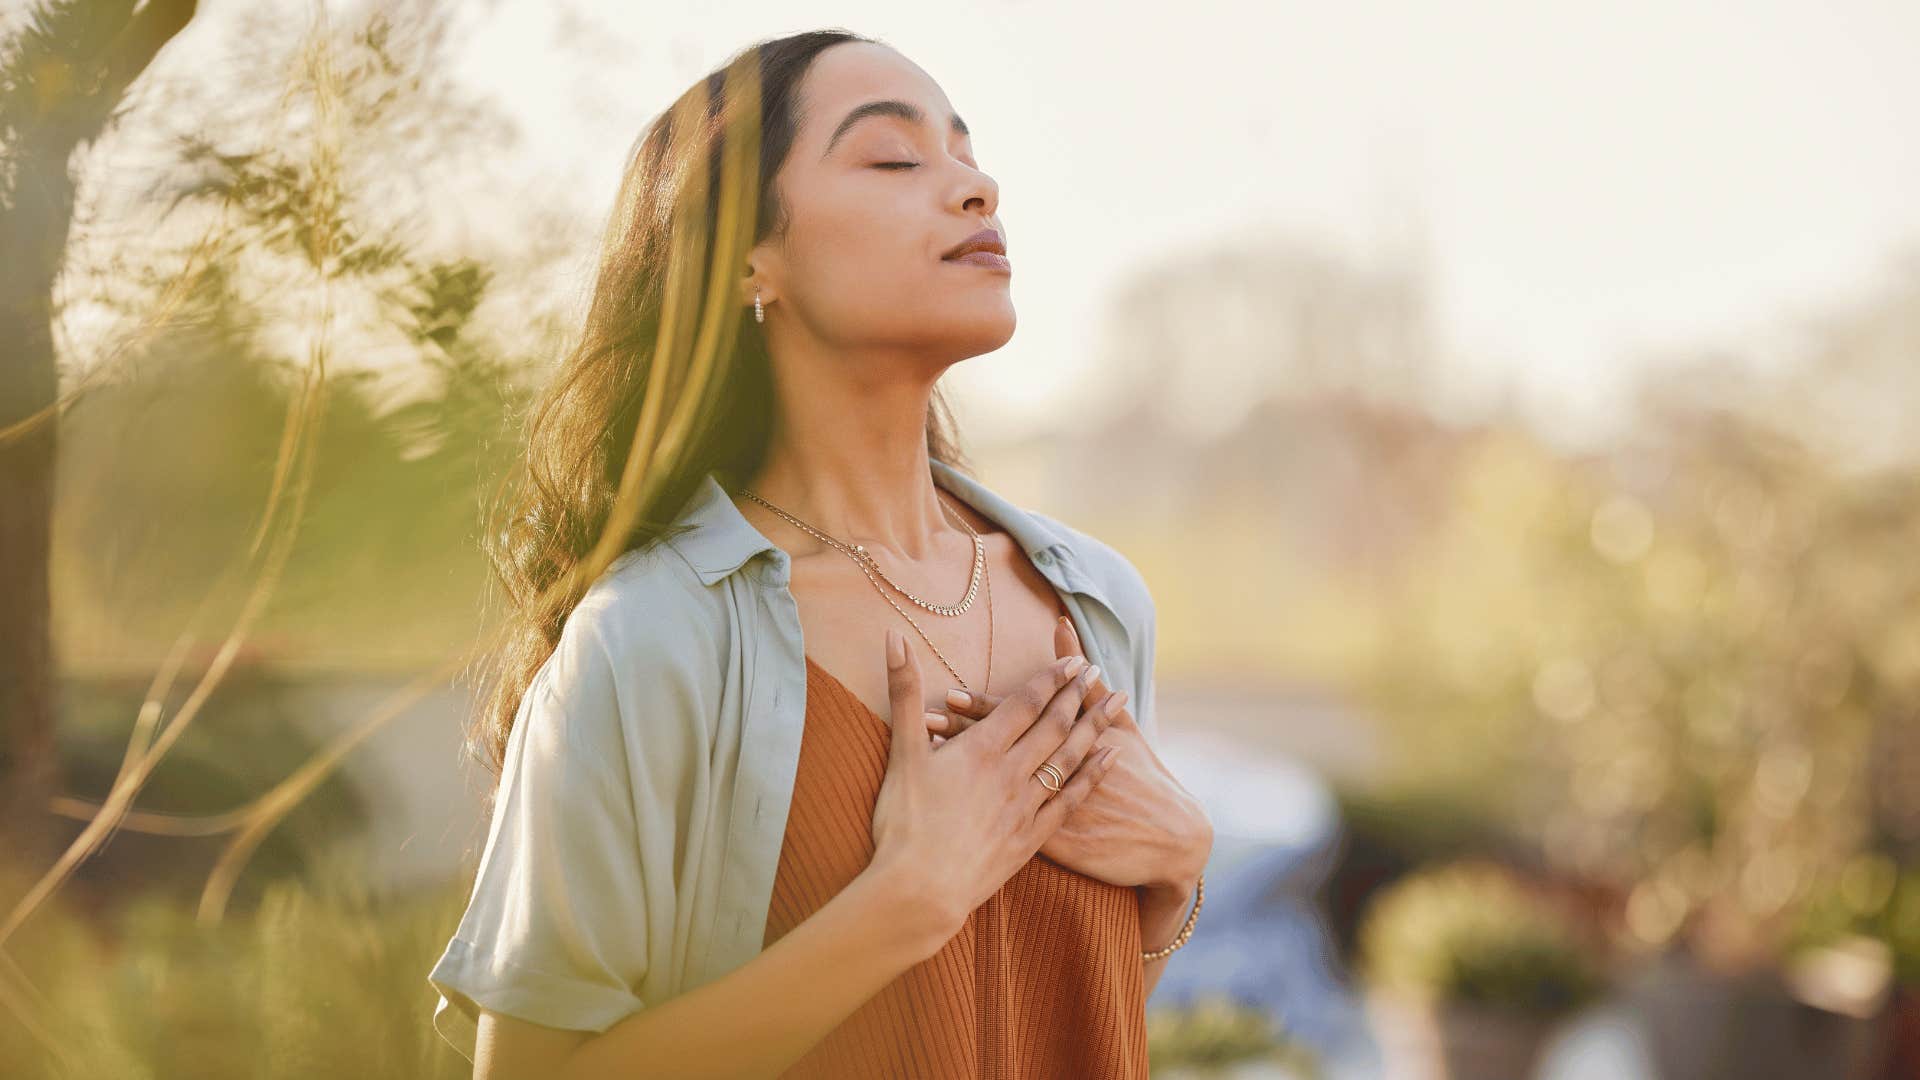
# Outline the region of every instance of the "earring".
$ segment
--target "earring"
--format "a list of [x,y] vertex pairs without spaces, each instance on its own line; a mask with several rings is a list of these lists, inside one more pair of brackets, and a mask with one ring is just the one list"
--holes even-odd
[[756,289],[754,310],[755,318],[757,323],[764,323],[764,314],[761,302],[760,293],[759,289]]

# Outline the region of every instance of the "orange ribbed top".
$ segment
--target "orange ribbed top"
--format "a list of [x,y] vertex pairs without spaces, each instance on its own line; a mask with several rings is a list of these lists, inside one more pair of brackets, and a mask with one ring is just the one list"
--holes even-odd
[[[1081,875],[1036,852],[937,953],[883,987],[782,1075],[797,1078],[895,1077],[1012,1080],[1069,1077],[1148,1077],[1141,934],[1137,891]],[[807,694],[802,744],[764,940],[769,946],[841,891],[869,864],[874,851],[870,824],[890,753],[891,727],[838,679],[806,657]]]

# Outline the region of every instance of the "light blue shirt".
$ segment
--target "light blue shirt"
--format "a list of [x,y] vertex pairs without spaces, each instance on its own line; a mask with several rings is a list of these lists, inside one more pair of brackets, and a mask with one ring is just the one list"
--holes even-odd
[[[710,473],[680,518],[693,526],[681,535],[618,557],[588,589],[564,625],[554,652],[533,676],[507,741],[497,795],[469,902],[457,929],[427,978],[440,995],[433,1019],[437,1031],[471,1060],[481,1006],[555,1028],[602,1032],[630,1013],[721,977],[760,953],[802,740],[806,682],[802,627],[789,585],[790,556],[753,527]],[[1111,689],[1128,691],[1128,707],[1149,742],[1157,742],[1153,686],[1155,606],[1141,573],[1113,548],[1044,514],[1021,509],[954,467],[934,459],[934,482],[1003,528],[1063,600],[1085,651]]]

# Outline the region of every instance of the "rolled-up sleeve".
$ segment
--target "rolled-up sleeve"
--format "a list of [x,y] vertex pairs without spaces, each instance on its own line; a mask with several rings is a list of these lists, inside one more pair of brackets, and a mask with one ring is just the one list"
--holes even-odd
[[505,748],[492,816],[467,909],[427,979],[441,995],[432,1020],[437,1031],[472,1061],[481,1008],[555,1028],[601,1032],[645,1005],[636,992],[647,969],[646,874],[625,730],[609,651],[589,621],[570,620],[551,658],[538,669],[523,697]]

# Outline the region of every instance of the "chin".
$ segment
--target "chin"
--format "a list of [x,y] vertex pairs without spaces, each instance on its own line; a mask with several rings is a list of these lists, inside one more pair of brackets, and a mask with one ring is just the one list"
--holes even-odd
[[1015,320],[1010,306],[1003,317],[983,319],[971,323],[954,335],[963,344],[966,355],[978,355],[995,351],[1004,346],[1012,338],[1015,328]]

